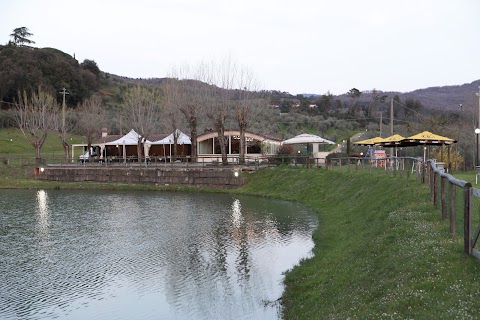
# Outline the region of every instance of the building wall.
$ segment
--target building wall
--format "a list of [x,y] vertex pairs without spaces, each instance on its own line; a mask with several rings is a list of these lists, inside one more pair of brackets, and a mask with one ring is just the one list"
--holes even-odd
[[228,188],[240,186],[244,184],[245,180],[243,177],[235,177],[234,172],[231,168],[227,169],[217,168],[184,168],[180,169],[162,168],[125,168],[103,167],[99,168],[91,167],[46,167],[44,172],[38,174],[37,178],[41,180],[60,181],[75,181],[79,182],[84,181],[107,182],[142,183],[165,185],[179,185],[202,186]]

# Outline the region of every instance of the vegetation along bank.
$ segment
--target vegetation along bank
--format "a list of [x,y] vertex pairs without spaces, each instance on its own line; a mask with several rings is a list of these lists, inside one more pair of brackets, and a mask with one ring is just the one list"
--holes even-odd
[[313,236],[315,244],[314,257],[303,261],[286,275],[286,289],[282,298],[285,319],[477,319],[480,314],[480,305],[476,302],[480,296],[480,262],[474,258],[463,254],[463,237],[452,238],[449,234],[447,223],[442,222],[438,210],[430,205],[428,188],[413,179],[363,173],[285,168],[262,170],[250,177],[242,192],[302,202],[316,211],[319,218],[319,226]]

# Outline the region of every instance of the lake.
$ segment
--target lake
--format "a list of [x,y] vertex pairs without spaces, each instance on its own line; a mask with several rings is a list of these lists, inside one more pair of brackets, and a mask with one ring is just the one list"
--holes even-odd
[[0,190],[0,319],[279,319],[281,315],[279,299],[283,291],[283,273],[311,254],[313,243],[311,236],[318,223],[315,215],[301,204],[254,197],[213,194],[176,192],[28,190]]

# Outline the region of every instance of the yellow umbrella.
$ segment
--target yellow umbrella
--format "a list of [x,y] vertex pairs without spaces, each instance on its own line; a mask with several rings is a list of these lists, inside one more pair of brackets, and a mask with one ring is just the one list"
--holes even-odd
[[378,146],[389,147],[395,147],[395,156],[397,156],[397,147],[402,146],[401,143],[405,138],[402,136],[398,134],[395,134],[391,136],[383,139],[379,142],[375,144]]
[[352,144],[366,146],[370,146],[374,145],[379,142],[383,140],[383,138],[379,137],[376,137],[372,138],[356,142],[355,142]]
[[457,142],[456,140],[446,137],[434,134],[428,131],[425,131],[409,137],[403,140],[402,143],[413,145],[445,145],[443,144],[449,145]]
[[398,134],[395,134],[389,137],[385,138],[384,138],[375,145],[377,145],[386,147],[393,146],[398,146],[402,143],[401,142],[406,138]]
[[[446,137],[434,134],[428,131],[425,131],[409,137],[401,141],[401,144],[405,146],[430,145],[450,145],[457,142],[457,140]],[[423,159],[425,163],[426,160],[426,147],[424,147],[424,154]]]

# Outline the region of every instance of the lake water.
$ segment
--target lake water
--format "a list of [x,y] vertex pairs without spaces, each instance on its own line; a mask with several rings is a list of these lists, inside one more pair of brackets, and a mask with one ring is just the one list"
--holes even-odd
[[278,319],[281,315],[279,300],[283,290],[283,273],[311,254],[313,244],[311,235],[317,224],[317,218],[300,204],[250,197],[215,194],[155,192],[131,192],[40,190],[0,190],[0,319],[240,319]]

